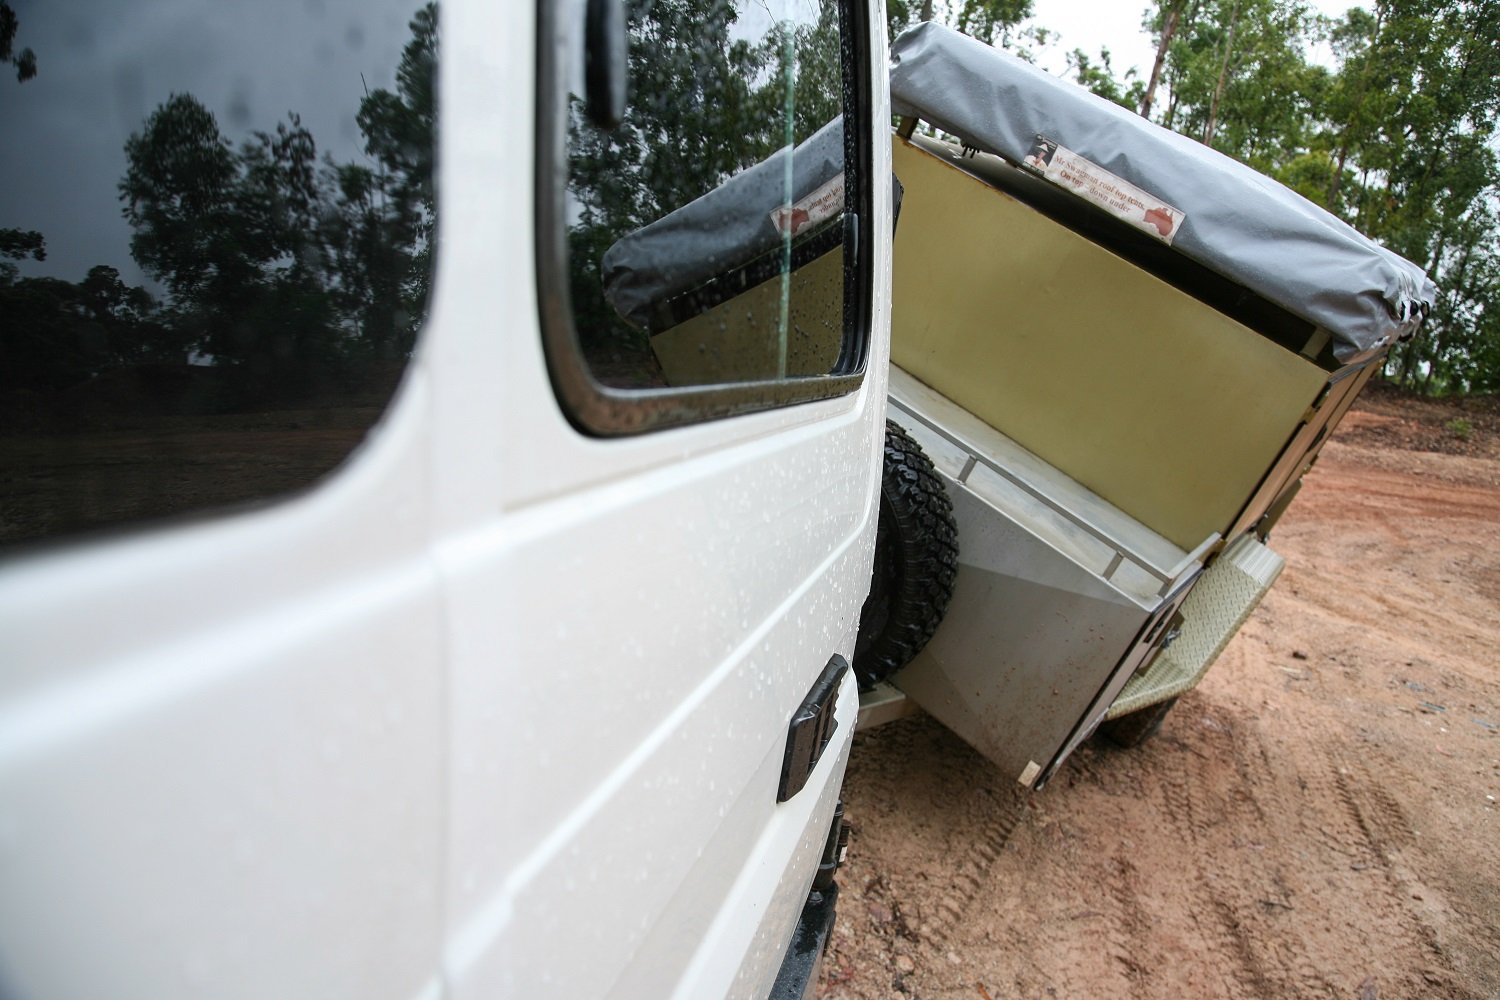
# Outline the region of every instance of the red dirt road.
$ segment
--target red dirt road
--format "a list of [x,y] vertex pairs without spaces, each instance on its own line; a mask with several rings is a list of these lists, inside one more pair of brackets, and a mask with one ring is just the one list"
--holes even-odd
[[1379,395],[1349,416],[1271,540],[1289,563],[1278,584],[1199,689],[1182,698],[1155,739],[1133,752],[1087,743],[1043,792],[1030,796],[928,717],[909,719],[857,736],[845,794],[853,832],[834,940],[823,969],[822,998],[1026,998],[1500,998],[1500,562],[1500,421],[1485,412],[1455,428],[1454,410]]

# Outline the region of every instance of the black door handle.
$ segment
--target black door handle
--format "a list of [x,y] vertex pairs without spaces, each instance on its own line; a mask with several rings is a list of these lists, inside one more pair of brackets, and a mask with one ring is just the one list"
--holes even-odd
[[789,724],[777,802],[789,800],[803,788],[838,727],[834,713],[840,684],[850,667],[845,659],[836,653],[830,660],[802,702]]

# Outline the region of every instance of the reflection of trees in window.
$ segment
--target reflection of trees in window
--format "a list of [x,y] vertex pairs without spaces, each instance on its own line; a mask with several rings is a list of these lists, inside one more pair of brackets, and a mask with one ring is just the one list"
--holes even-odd
[[168,287],[174,326],[187,333],[191,349],[218,361],[285,378],[306,378],[310,371],[342,360],[401,357],[409,353],[425,302],[433,210],[431,140],[434,107],[430,77],[436,48],[435,7],[429,6],[417,14],[398,74],[397,91],[376,90],[361,101],[357,119],[375,167],[318,160],[315,140],[294,112],[271,133],[257,132],[234,151],[210,112],[190,95],[174,95],[154,112],[126,144],[127,171],[119,186],[126,216],[133,228],[132,254],[147,273]]
[[19,21],[10,4],[0,0],[0,61],[8,64],[15,68],[18,82],[24,82],[36,76],[37,70],[36,54],[28,47],[15,52],[14,42],[19,29]]
[[630,80],[628,109],[622,126],[606,133],[589,124],[575,98],[569,113],[569,258],[575,319],[584,348],[597,370],[604,367],[617,381],[639,380],[631,367],[653,367],[641,333],[627,326],[602,298],[600,264],[604,252],[621,237],[690,202],[783,147],[800,142],[841,113],[844,101],[838,1],[820,0],[814,22],[774,21],[759,38],[746,38],[747,17],[725,0],[630,0],[629,7]]
[[[435,213],[433,185],[437,5],[429,2],[412,17],[393,89],[368,90],[352,109],[364,143],[365,162],[339,162],[323,153],[295,111],[269,132],[254,132],[235,145],[209,109],[192,93],[171,94],[128,137],[118,193],[131,232],[130,255],[156,285],[152,291],[126,284],[115,267],[98,264],[80,281],[21,276],[17,261],[46,259],[44,233],[0,228],[0,466],[10,466],[12,492],[0,509],[0,541],[39,536],[85,526],[273,495],[302,485],[341,462],[389,398],[426,309]],[[249,415],[296,410],[285,426],[335,428],[336,432],[300,438],[261,434],[266,421]],[[7,4],[1,26],[7,60],[17,26]],[[226,432],[239,435],[233,460],[217,454]],[[132,431],[130,458],[106,432]],[[243,476],[227,467],[243,460]]]
[[[14,264],[0,271],[0,308],[11,317],[5,337],[3,384],[54,388],[94,376],[109,367],[149,360],[205,363],[239,369],[246,391],[273,384],[284,394],[307,390],[323,376],[342,374],[362,362],[400,359],[410,353],[426,302],[434,210],[432,177],[434,113],[432,75],[437,45],[436,6],[428,4],[411,20],[412,37],[402,55],[395,91],[375,90],[360,100],[356,117],[373,166],[318,158],[316,141],[294,112],[271,133],[255,132],[235,149],[213,114],[192,94],[174,94],[152,112],[125,144],[126,171],[118,187],[125,217],[132,227],[131,256],[165,292],[159,304],[143,289],[123,286],[116,270],[101,264],[77,285],[51,278],[19,278]],[[41,234],[2,230],[0,254],[12,260],[46,256]],[[103,317],[97,307],[106,284],[118,306]]]

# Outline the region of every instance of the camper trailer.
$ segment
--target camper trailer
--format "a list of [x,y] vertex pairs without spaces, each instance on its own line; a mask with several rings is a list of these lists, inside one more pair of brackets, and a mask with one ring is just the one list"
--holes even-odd
[[1396,342],[1413,334],[1433,302],[1434,288],[1422,271],[1290,191],[1223,155],[943,26],[924,23],[893,45],[894,169],[903,189],[894,255],[889,444],[875,576],[854,665],[866,687],[866,723],[899,715],[908,700],[934,715],[1024,785],[1038,788],[1097,727],[1127,746],[1151,734],[1177,697],[1195,685],[1265,595],[1284,565],[1268,538],[1330,434]]

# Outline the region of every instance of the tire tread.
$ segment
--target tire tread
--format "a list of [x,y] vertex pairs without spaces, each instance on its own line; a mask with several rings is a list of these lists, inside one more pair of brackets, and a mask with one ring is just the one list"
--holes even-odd
[[889,518],[885,540],[898,564],[897,583],[889,598],[889,613],[882,629],[857,649],[853,668],[865,686],[884,679],[907,664],[930,640],[951,602],[958,564],[957,528],[948,492],[930,459],[902,427],[888,419],[883,460],[881,518]]

